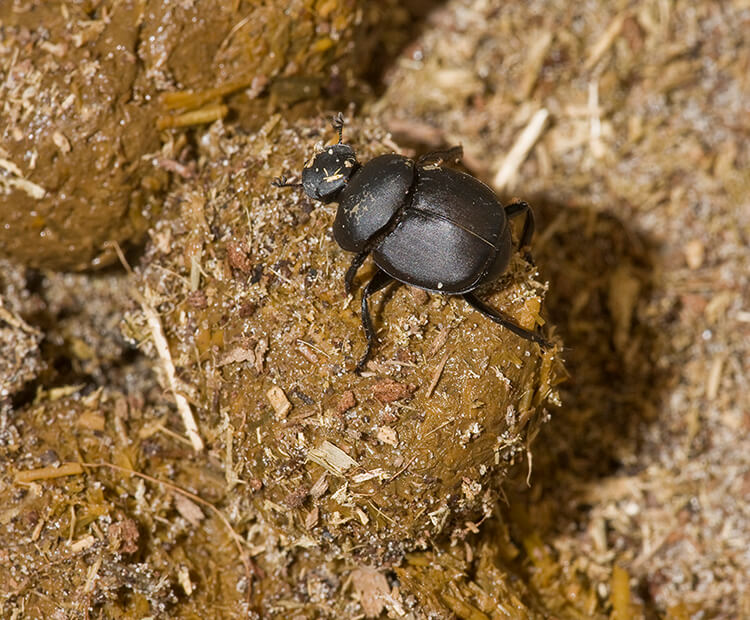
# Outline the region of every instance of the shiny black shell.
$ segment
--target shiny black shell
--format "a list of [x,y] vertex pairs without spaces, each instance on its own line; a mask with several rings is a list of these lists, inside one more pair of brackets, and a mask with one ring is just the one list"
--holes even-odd
[[395,225],[373,249],[372,255],[376,264],[395,279],[426,290],[449,294],[467,293],[504,272],[509,262],[512,246],[508,221],[503,207],[492,190],[474,177],[452,169],[434,167],[416,168],[415,181],[408,201],[399,216]]
[[368,244],[379,232],[383,231],[396,214],[409,203],[411,189],[414,182],[415,164],[411,159],[395,154],[378,156],[368,162],[354,174],[338,196],[339,205],[333,227],[334,238],[344,250],[355,252],[363,251]]

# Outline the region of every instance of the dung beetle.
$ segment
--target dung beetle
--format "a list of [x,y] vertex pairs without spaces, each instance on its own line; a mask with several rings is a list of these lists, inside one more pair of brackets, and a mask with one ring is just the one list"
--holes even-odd
[[375,338],[367,300],[394,280],[432,292],[461,296],[480,313],[521,337],[547,347],[552,346],[543,337],[518,325],[498,311],[488,306],[474,294],[475,289],[498,278],[507,269],[513,248],[509,220],[520,215],[525,215],[518,249],[529,245],[534,231],[533,211],[526,202],[518,201],[504,207],[490,188],[472,176],[440,165],[446,160],[461,160],[461,146],[425,154],[415,161],[397,154],[380,155],[364,164],[359,163],[351,146],[343,143],[344,116],[340,112],[331,122],[339,137],[338,143],[318,150],[304,165],[301,183],[288,183],[283,175],[272,182],[275,187],[301,187],[310,198],[324,203],[339,202],[333,228],[334,238],[344,250],[356,253],[345,277],[345,292],[351,294],[355,274],[370,253],[378,269],[366,285],[361,300],[361,319],[367,340],[367,347],[356,368],[361,371],[370,356]]

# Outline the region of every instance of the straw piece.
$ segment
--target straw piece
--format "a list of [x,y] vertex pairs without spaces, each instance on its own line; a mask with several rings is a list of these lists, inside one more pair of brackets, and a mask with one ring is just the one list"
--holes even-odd
[[516,174],[520,166],[525,160],[531,149],[539,138],[544,128],[550,113],[546,108],[542,108],[535,113],[530,120],[503,161],[494,178],[493,184],[498,191],[504,189],[510,182]]

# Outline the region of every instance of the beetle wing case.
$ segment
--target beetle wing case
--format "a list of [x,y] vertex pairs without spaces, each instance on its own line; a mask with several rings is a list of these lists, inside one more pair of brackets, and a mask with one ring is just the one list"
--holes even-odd
[[411,205],[406,210],[398,225],[374,248],[373,257],[377,265],[393,277],[408,284],[432,291],[450,294],[464,293],[474,289],[485,280],[490,273],[501,273],[509,262],[511,243],[507,219],[502,205],[490,188],[471,176],[451,169],[435,168],[418,168],[417,181]]
[[333,227],[334,238],[343,249],[352,252],[360,252],[373,237],[386,226],[396,213],[407,203],[408,195],[414,180],[414,162],[405,157],[393,153],[372,159],[353,175],[339,197],[339,205]]
[[504,209],[494,192],[486,185],[471,175],[450,168],[431,167],[418,169],[415,196],[411,208],[425,212],[448,220],[492,245],[496,244],[506,225],[506,217]]

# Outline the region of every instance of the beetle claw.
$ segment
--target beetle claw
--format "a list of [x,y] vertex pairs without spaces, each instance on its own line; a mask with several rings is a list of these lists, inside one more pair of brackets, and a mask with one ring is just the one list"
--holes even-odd
[[289,183],[286,176],[282,175],[273,179],[271,182],[271,185],[278,188],[289,187],[298,187],[302,186],[302,183]]

